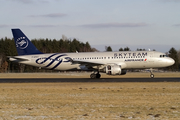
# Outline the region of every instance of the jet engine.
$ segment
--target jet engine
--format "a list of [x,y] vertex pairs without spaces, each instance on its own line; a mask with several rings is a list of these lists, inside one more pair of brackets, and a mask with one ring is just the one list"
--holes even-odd
[[122,70],[120,65],[114,64],[112,65],[107,65],[104,69],[106,73],[106,74],[111,75],[125,75],[126,74],[126,70]]

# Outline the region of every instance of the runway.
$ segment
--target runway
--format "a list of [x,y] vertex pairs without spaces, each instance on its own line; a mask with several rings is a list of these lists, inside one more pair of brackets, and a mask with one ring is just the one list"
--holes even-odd
[[98,79],[82,78],[0,78],[0,83],[42,83],[46,82],[44,83],[50,82],[48,83],[57,82],[180,82],[180,78],[179,77],[177,78],[104,78]]

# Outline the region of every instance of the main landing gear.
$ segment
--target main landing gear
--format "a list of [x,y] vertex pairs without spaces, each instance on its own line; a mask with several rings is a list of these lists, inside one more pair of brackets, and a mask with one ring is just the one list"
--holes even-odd
[[152,73],[153,69],[151,67],[150,72],[151,73],[150,76],[152,78],[154,78],[154,74]]
[[95,72],[90,75],[91,80],[92,79],[99,78],[102,76],[99,74],[99,70],[97,73]]

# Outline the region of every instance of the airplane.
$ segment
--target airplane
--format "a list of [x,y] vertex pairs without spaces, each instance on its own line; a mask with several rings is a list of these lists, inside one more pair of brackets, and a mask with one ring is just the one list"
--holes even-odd
[[101,76],[100,72],[105,73],[108,75],[125,75],[127,70],[130,69],[150,69],[150,77],[154,79],[154,75],[152,72],[154,68],[158,68],[167,67],[172,65],[176,62],[174,60],[163,53],[155,51],[130,51],[108,52],[86,52],[64,53],[50,53],[46,54],[39,51],[26,36],[20,29],[12,29],[12,33],[14,38],[15,43],[18,54],[18,56],[9,56],[9,60],[12,61],[24,64],[46,69],[63,71],[72,70],[79,70],[92,71],[91,75],[90,73],[90,78],[94,79],[95,78],[100,78]]

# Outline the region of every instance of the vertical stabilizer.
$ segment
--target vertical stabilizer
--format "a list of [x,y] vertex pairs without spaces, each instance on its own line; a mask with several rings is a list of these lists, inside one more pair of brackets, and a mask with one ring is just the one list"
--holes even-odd
[[41,54],[43,53],[39,51],[32,43],[20,29],[12,29],[12,31],[16,47],[18,54],[19,55],[28,55],[37,54]]

